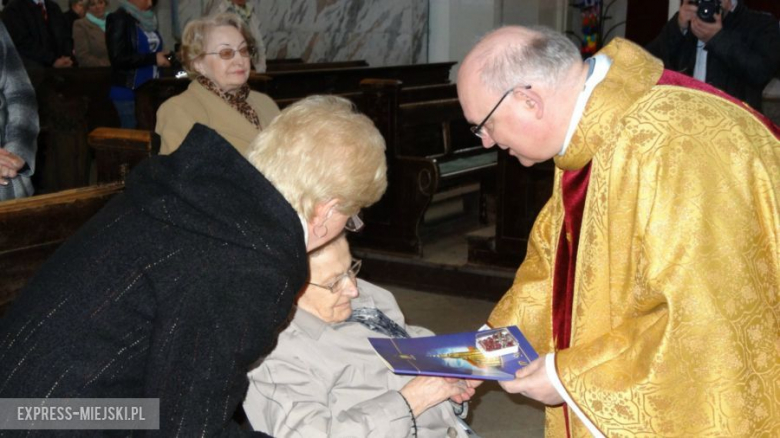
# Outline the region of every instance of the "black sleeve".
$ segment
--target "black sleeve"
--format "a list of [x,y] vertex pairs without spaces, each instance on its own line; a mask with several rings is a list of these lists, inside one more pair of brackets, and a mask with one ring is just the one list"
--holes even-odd
[[160,430],[163,436],[269,436],[243,429],[233,419],[234,412],[242,405],[248,386],[247,372],[264,351],[260,346],[269,345],[276,338],[275,315],[282,305],[275,299],[285,287],[285,278],[268,268],[255,269],[228,269],[196,276],[201,278],[182,286],[177,299],[160,310],[170,314],[161,320],[174,322],[166,326],[156,327],[150,355],[146,397],[160,398]]
[[665,67],[671,69],[678,69],[680,53],[684,44],[685,36],[677,24],[677,18],[678,14],[675,14],[662,29],[658,36],[652,41],[646,45],[645,49],[655,56],[663,61]]
[[125,13],[120,11],[108,15],[106,23],[106,44],[110,62],[113,68],[121,70],[131,70],[152,65],[156,65],[156,53],[142,54],[138,53],[132,45],[130,36],[132,32],[136,32],[134,20]]
[[772,78],[780,67],[780,26],[776,20],[769,15],[761,14],[755,14],[756,19],[750,21],[752,44],[746,44],[733,30],[723,29],[719,32],[707,43],[706,48],[710,55],[718,57],[740,80],[755,87],[764,87]]

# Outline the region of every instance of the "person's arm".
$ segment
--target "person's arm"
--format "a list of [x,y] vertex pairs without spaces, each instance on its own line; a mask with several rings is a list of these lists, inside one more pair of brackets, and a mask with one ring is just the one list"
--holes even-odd
[[[181,279],[180,298],[160,309],[160,313],[168,313],[159,322],[150,348],[145,397],[160,398],[160,432],[162,436],[204,437],[253,435],[233,420],[233,415],[244,399],[247,387],[246,372],[263,352],[258,346],[265,344],[270,345],[275,335],[276,327],[272,327],[272,321],[283,318],[278,313],[287,313],[276,305],[277,295],[293,286],[284,284],[288,278],[277,274],[273,267],[255,267],[216,272],[205,267],[201,276],[193,272]],[[247,285],[262,285],[249,289]],[[257,431],[256,436],[268,436]]]
[[412,426],[412,420],[407,406],[399,392],[389,390],[377,396],[339,412],[332,410],[329,404],[331,386],[339,376],[323,375],[323,371],[309,367],[309,362],[317,358],[303,357],[304,350],[301,355],[286,354],[273,356],[265,359],[259,368],[250,373],[250,383],[244,408],[250,422],[255,430],[261,430],[277,438],[294,437],[302,438],[340,436],[379,437],[407,437]]
[[685,33],[680,27],[678,23],[679,19],[679,11],[670,19],[662,29],[658,36],[645,46],[646,50],[658,58],[662,60],[667,68],[676,68],[675,66],[678,61],[685,37]]
[[189,111],[181,105],[175,97],[163,103],[157,113],[157,119],[155,131],[161,138],[161,147],[159,153],[161,155],[168,155],[177,150],[185,138],[196,122]]
[[109,59],[113,68],[124,70],[131,70],[143,67],[157,65],[158,61],[157,53],[151,53],[143,54],[139,53],[133,47],[129,36],[131,32],[136,31],[134,22],[132,18],[128,16],[126,12],[116,12],[107,16],[106,27],[106,42]]
[[[0,157],[0,166],[7,161],[15,168],[14,175],[18,173],[29,177],[34,171],[37,146],[36,140],[39,130],[39,123],[35,93],[20,59],[5,28],[0,25],[0,48],[2,57],[0,61],[0,90],[7,105],[6,110],[7,114],[4,143],[0,146],[7,153]],[[19,167],[19,160],[15,160],[7,154],[12,154],[24,163]]]
[[780,67],[780,27],[777,21],[769,17],[759,17],[763,20],[756,20],[751,24],[751,32],[755,32],[754,44],[747,46],[735,31],[723,28],[708,41],[705,47],[710,56],[714,56],[727,65],[729,69],[743,81],[757,87],[764,87],[769,82]]

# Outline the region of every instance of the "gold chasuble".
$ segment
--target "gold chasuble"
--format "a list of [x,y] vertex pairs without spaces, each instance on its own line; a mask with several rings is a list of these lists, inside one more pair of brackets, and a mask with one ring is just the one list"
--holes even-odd
[[[702,436],[780,437],[780,418],[780,139],[744,106],[707,92],[675,85],[658,85],[664,70],[661,62],[627,40],[616,39],[600,52],[614,60],[607,76],[595,89],[565,155],[557,157],[554,193],[534,224],[525,261],[518,270],[515,283],[493,311],[489,322],[494,326],[518,324],[540,354],[554,351],[552,308],[553,273],[563,219],[561,187],[562,170],[576,170],[591,164],[575,266],[569,346],[556,353],[556,367],[563,385],[584,414],[607,436],[634,437],[681,437]],[[563,407],[547,407],[546,435],[560,437],[567,436]],[[568,409],[571,437],[590,436],[581,421]]]

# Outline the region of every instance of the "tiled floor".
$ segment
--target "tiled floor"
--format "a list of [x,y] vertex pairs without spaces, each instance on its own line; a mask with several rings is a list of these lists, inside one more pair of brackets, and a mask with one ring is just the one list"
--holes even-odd
[[[483,438],[495,438],[542,437],[544,423],[542,406],[519,395],[508,395],[494,382],[488,382],[478,387],[476,397],[472,403],[469,423]],[[448,333],[475,330],[484,323],[495,303],[481,300],[448,296],[402,288],[390,285],[382,285],[394,293],[409,323],[426,327],[438,333]]]

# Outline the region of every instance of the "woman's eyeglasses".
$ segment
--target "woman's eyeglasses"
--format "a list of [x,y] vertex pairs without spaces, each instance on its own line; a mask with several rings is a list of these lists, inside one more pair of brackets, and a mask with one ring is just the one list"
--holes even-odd
[[311,282],[309,284],[320,288],[327,289],[333,294],[340,293],[346,289],[349,285],[354,284],[356,285],[356,277],[360,270],[362,263],[362,261],[358,259],[354,259],[352,264],[349,270],[339,275],[325,285],[322,285]]
[[364,226],[363,222],[357,214],[350,217],[347,221],[344,228],[350,232],[356,232],[361,230]]
[[246,46],[237,50],[230,48],[225,48],[221,49],[217,52],[212,52],[204,53],[204,55],[218,55],[221,59],[226,60],[232,60],[237,52],[240,56],[244,58],[248,58],[254,55],[255,50],[252,47]]

